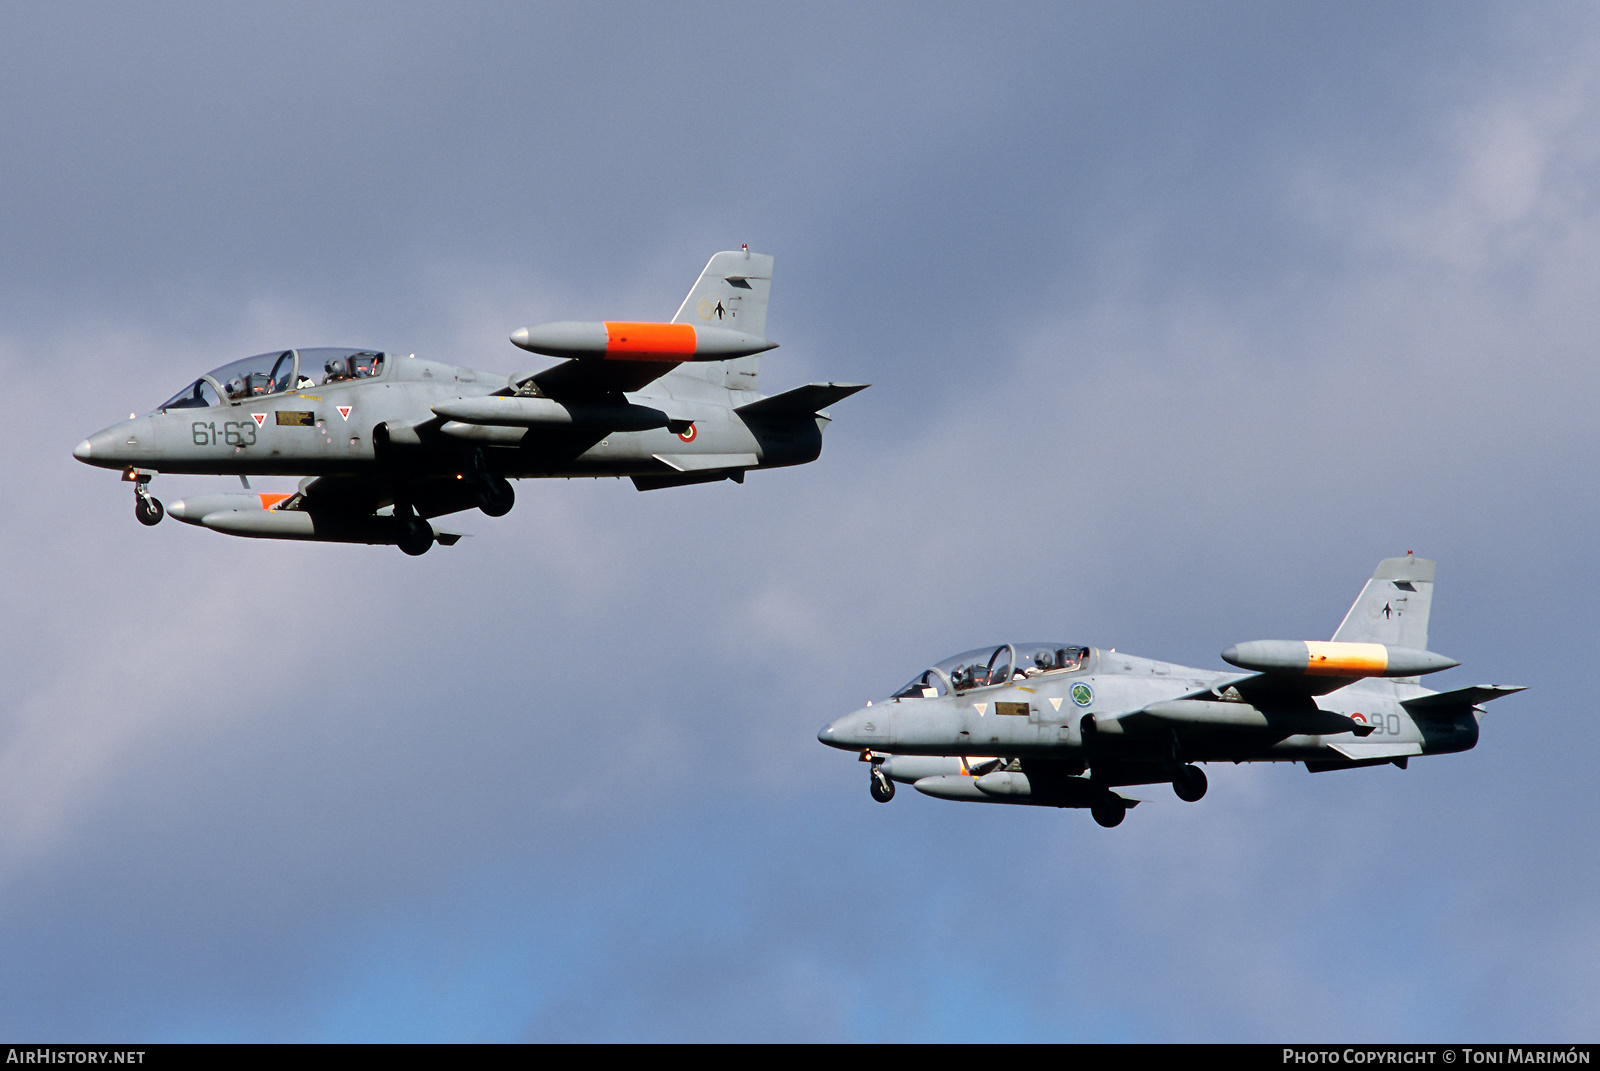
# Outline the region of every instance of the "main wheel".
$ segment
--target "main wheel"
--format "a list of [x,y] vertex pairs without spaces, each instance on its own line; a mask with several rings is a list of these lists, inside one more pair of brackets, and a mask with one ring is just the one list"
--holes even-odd
[[1179,768],[1172,781],[1173,790],[1180,799],[1186,802],[1196,802],[1203,798],[1207,790],[1208,784],[1204,771],[1194,764],[1188,764]]
[[870,792],[873,799],[880,803],[887,803],[892,799],[895,793],[895,784],[880,768],[874,767],[871,772]]
[[515,502],[515,493],[510,481],[497,475],[490,475],[479,487],[476,494],[477,504],[482,512],[491,517],[501,517],[510,512]]
[[401,520],[397,542],[400,549],[409,556],[419,556],[426,553],[434,544],[434,534],[430,525],[420,518],[413,516]]
[[1113,792],[1107,791],[1091,807],[1091,813],[1095,821],[1103,827],[1111,828],[1120,824],[1126,815],[1127,803]]
[[164,507],[158,499],[150,496],[136,496],[135,512],[136,517],[141,524],[148,526],[153,526],[159,523],[164,517]]

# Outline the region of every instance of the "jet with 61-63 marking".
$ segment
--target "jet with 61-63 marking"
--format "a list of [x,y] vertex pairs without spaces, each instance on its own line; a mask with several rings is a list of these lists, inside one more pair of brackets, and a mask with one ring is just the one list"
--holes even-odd
[[[523,350],[564,360],[550,368],[508,376],[369,349],[331,348],[277,350],[230,363],[201,376],[153,411],[106,428],[77,445],[73,456],[91,465],[120,470],[134,484],[136,517],[150,526],[167,514],[190,524],[245,537],[395,545],[413,556],[461,537],[431,519],[474,507],[497,518],[514,506],[513,478],[629,476],[641,491],[723,480],[741,482],[750,470],[805,464],[819,457],[827,406],[864,388],[865,384],[815,383],[772,396],[758,394],[760,354],[778,345],[765,337],[773,258],[744,249],[715,253],[671,322],[558,322],[516,331],[510,340]],[[151,478],[161,473],[238,475],[248,492],[190,496],[166,507],[149,492]],[[249,476],[304,476],[293,494],[249,494]]]
[[1221,659],[1248,672],[1228,673],[1181,666],[1108,650],[1061,643],[1002,644],[957,655],[924,671],[886,701],[867,706],[830,724],[818,733],[822,744],[858,752],[869,765],[872,798],[887,803],[898,781],[932,797],[961,801],[1088,808],[1099,825],[1116,826],[1137,802],[1116,789],[1169,782],[1179,799],[1198,802],[1208,787],[1203,762],[1301,762],[1312,772],[1406,763],[1411,757],[1464,751],[1476,745],[1485,703],[1524,689],[1516,686],[1477,685],[1434,693],[1417,679],[1460,663],[1426,649],[1436,563],[1408,556],[1381,561],[1330,642],[1274,640],[1244,642],[1222,651]]

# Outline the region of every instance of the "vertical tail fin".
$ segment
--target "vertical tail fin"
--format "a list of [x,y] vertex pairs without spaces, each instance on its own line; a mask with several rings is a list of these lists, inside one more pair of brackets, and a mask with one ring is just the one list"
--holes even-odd
[[765,326],[774,258],[769,255],[755,254],[745,251],[727,251],[714,254],[671,322],[730,328],[758,338],[765,338]]
[[1428,628],[1436,564],[1431,560],[1408,557],[1386,559],[1380,563],[1333,636],[1333,641],[1378,643],[1427,650]]
[[[730,328],[758,338],[766,338],[765,328],[774,259],[771,255],[749,253],[748,247],[739,251],[725,251],[714,254],[671,322]],[[696,365],[689,371],[718,385],[734,389],[754,390],[758,387],[760,355],[754,355],[727,361]]]

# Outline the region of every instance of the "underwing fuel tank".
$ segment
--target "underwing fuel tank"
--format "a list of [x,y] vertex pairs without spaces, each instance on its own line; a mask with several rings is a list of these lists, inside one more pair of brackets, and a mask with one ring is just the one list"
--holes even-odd
[[758,353],[775,348],[777,343],[728,328],[678,323],[610,322],[577,322],[563,321],[519,329],[510,337],[514,345],[537,354],[570,359],[599,359],[678,362],[726,360]]
[[1235,666],[1257,672],[1339,677],[1409,677],[1437,672],[1459,666],[1458,661],[1436,653],[1412,648],[1374,643],[1262,640],[1237,644],[1222,652],[1221,659]]
[[[401,522],[396,517],[386,515],[346,516],[318,514],[297,510],[284,511],[272,508],[290,496],[286,494],[234,494],[198,495],[166,506],[168,515],[186,523],[237,536],[305,541],[355,543],[375,545],[399,545],[402,539]],[[436,541],[447,546],[458,542],[462,533],[442,530],[430,524]]]
[[224,493],[194,496],[172,502],[166,507],[168,515],[179,521],[198,526],[204,526],[203,518],[214,513],[241,511],[259,512],[268,510],[290,496],[286,494],[252,493]]

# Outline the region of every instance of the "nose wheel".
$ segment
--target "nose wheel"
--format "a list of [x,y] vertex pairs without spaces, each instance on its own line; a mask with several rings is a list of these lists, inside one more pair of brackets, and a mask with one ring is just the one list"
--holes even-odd
[[1187,764],[1180,767],[1174,776],[1172,786],[1176,795],[1185,802],[1197,802],[1206,794],[1208,783],[1205,773],[1197,765]]
[[165,512],[162,503],[149,493],[150,477],[146,475],[135,478],[135,516],[140,523],[146,526],[154,526],[162,520]]
[[873,799],[880,803],[886,803],[893,799],[895,792],[895,784],[880,767],[874,766],[871,771],[870,782],[870,793]]

